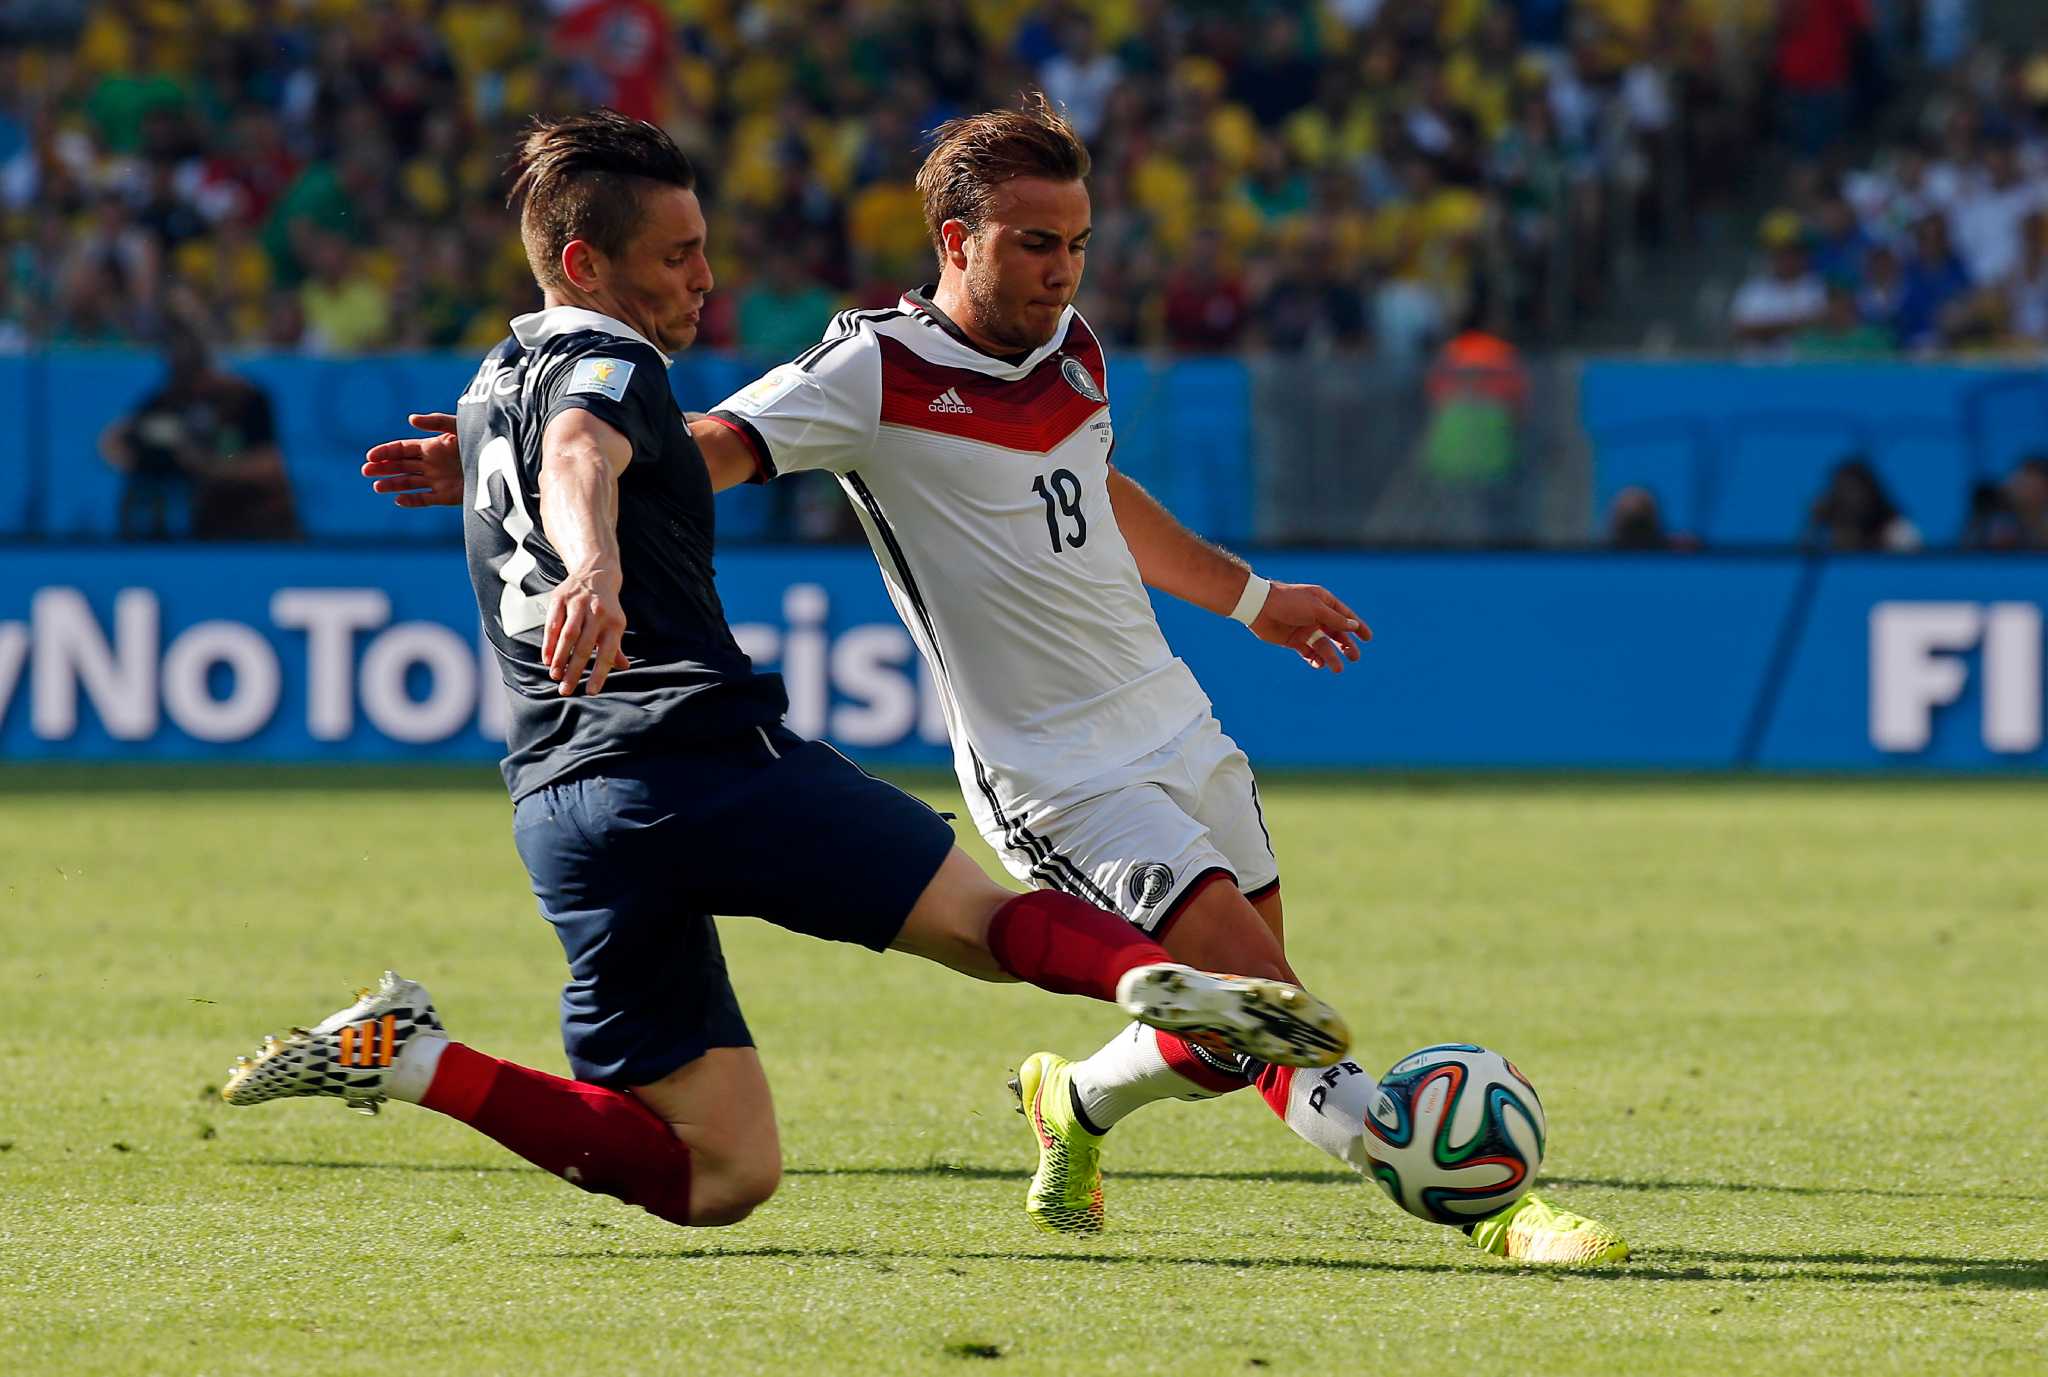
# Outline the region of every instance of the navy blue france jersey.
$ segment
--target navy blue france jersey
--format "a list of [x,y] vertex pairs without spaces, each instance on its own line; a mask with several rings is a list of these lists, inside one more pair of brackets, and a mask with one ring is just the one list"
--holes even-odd
[[[513,334],[488,354],[457,408],[464,481],[464,543],[483,624],[510,694],[508,753],[502,767],[512,798],[614,762],[777,723],[788,706],[780,676],[756,672],[733,638],[713,583],[714,506],[708,471],[668,387],[666,359],[642,337],[617,320],[580,308],[556,307],[513,320]],[[633,457],[620,479],[618,522],[629,669],[612,672],[600,694],[562,697],[541,656],[550,592],[564,576],[563,562],[541,529],[538,494],[542,434],[556,414],[584,408],[628,437]]]

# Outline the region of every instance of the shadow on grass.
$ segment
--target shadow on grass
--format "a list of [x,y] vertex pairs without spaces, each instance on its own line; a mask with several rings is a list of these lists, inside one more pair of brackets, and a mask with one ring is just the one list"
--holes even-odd
[[[1652,1193],[1723,1192],[1781,1194],[1800,1196],[1860,1196],[1919,1199],[1970,1199],[2029,1202],[2048,1201],[2048,1195],[1992,1191],[1921,1191],[1889,1188],[1808,1186],[1762,1183],[1575,1177],[1544,1177],[1543,1188],[1590,1188]],[[784,1176],[815,1178],[854,1177],[1022,1181],[1032,1174],[1026,1167],[934,1162],[919,1165],[787,1166]],[[1115,1171],[1117,1180],[1178,1182],[1211,1181],[1256,1184],[1298,1184],[1358,1187],[1364,1178],[1342,1170],[1213,1170],[1131,1169]],[[539,1169],[517,1163],[369,1162],[335,1159],[235,1158],[239,1166],[348,1171],[444,1172],[525,1172]],[[1961,1265],[1974,1259],[1952,1259]]]
[[[1026,1180],[1033,1174],[1028,1167],[994,1167],[963,1164],[933,1163],[918,1166],[888,1165],[842,1167],[786,1167],[784,1176],[819,1177],[890,1177],[955,1178],[973,1180]],[[1269,1184],[1312,1184],[1357,1185],[1364,1179],[1346,1171],[1285,1170],[1281,1171],[1191,1171],[1148,1169],[1117,1170],[1113,1174],[1119,1181],[1224,1181]]]
[[[1847,1254],[1814,1257],[1753,1255],[1776,1266],[1681,1265],[1686,1257],[1712,1259],[1722,1254],[1662,1252],[1622,1265],[1568,1269],[1520,1267],[1480,1260],[1441,1263],[1348,1258],[1294,1257],[1170,1256],[1089,1252],[901,1250],[894,1249],[765,1247],[761,1248],[718,1248],[575,1250],[533,1255],[549,1261],[715,1262],[726,1259],[915,1260],[934,1262],[1058,1263],[1096,1266],[1245,1271],[1287,1270],[1468,1276],[1496,1280],[1696,1282],[1750,1284],[1804,1282],[1869,1286],[1933,1286],[1998,1290],[2048,1289],[2048,1263],[1937,1257],[1857,1257]],[[1823,1265],[1837,1258],[1866,1266]]]
[[1766,1183],[1543,1176],[1540,1181],[1541,1187],[1582,1187],[1658,1193],[1712,1192],[1761,1193],[1824,1197],[1839,1196],[1860,1196],[1911,1199],[1971,1199],[2040,1202],[2048,1201],[2048,1195],[1997,1190],[1923,1190],[1871,1187],[1786,1185]]
[[468,1164],[436,1162],[374,1162],[339,1160],[260,1158],[230,1158],[230,1165],[249,1167],[357,1172],[378,1171],[467,1174],[474,1173],[540,1173],[540,1168],[521,1163]]
[[[1973,1290],[2048,1291],[2048,1260],[1995,1259],[1954,1255],[1886,1254],[1837,1251],[1803,1254],[1663,1248],[1644,1250],[1635,1261],[1617,1266],[1563,1270],[1515,1267],[1479,1259],[1438,1263],[1302,1257],[1187,1257],[1089,1252],[959,1251],[765,1246],[752,1248],[608,1249],[553,1252],[537,1256],[560,1261],[715,1261],[721,1259],[843,1259],[1076,1263],[1100,1266],[1146,1266],[1241,1270],[1308,1270],[1525,1277],[1535,1274],[1563,1279],[1752,1283],[1817,1282],[1870,1286],[1934,1286]],[[371,1162],[336,1159],[239,1158],[233,1165],[275,1169],[441,1173],[536,1173],[540,1169],[520,1163]],[[789,1169],[786,1175],[823,1178],[846,1176],[1023,1180],[1027,1173],[1005,1168],[934,1163],[924,1165]],[[1232,1181],[1356,1185],[1360,1178],[1338,1172],[1180,1172],[1152,1170],[1118,1173],[1132,1179]],[[1870,1190],[1561,1178],[1549,1184],[1648,1190],[1754,1190],[1814,1194],[1916,1194]]]

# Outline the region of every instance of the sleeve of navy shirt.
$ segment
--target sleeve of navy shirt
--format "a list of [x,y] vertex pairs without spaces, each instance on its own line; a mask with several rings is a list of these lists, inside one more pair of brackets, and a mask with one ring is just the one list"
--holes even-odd
[[563,411],[584,410],[617,430],[632,444],[634,463],[660,461],[663,416],[676,410],[665,369],[655,351],[634,341],[606,338],[586,352],[580,350],[555,363],[543,385],[546,404],[540,423],[541,434]]

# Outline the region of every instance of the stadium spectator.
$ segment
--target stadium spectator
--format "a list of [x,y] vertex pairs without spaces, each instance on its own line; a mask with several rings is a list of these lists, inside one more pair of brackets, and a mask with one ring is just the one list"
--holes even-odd
[[1795,212],[1779,211],[1766,219],[1760,237],[1769,257],[1766,267],[1742,285],[1731,302],[1730,319],[1738,338],[1750,344],[1775,345],[1818,322],[1825,313],[1827,301],[1825,285],[1812,270],[1802,239],[1803,229]]
[[1966,549],[2048,551],[2048,455],[2037,455],[2022,461],[2002,482],[1978,482],[1973,488],[1963,541]]
[[306,328],[305,345],[314,352],[329,354],[354,353],[386,346],[391,325],[390,304],[384,287],[367,272],[368,264],[337,234],[310,230],[299,238],[305,247],[301,253],[312,273],[299,292]]
[[270,398],[258,385],[216,367],[200,329],[183,319],[169,325],[164,338],[165,379],[131,414],[111,424],[101,436],[101,454],[124,475],[117,528],[124,539],[161,540],[179,533],[181,509],[189,502],[189,534],[201,540],[286,540],[299,536],[295,507],[278,445]]
[[671,32],[667,16],[653,0],[569,0],[552,34],[557,52],[569,57],[573,65],[572,81],[588,104],[609,106],[636,119],[659,123],[664,119],[666,82],[671,63]]
[[1423,447],[1423,467],[1436,480],[1453,485],[1503,487],[1519,467],[1520,421],[1529,398],[1529,376],[1514,345],[1485,328],[1482,312],[1475,308],[1464,330],[1446,343],[1431,368],[1425,385],[1432,412]]
[[1826,305],[1822,317],[1791,337],[1791,349],[1796,356],[1812,358],[1845,359],[1884,357],[1895,353],[1896,345],[1893,331],[1884,325],[1866,320],[1860,310],[1857,295],[1847,283],[1839,280],[1829,282],[1826,291]]
[[788,249],[768,248],[761,256],[765,266],[760,276],[741,290],[736,319],[736,343],[741,351],[758,360],[789,360],[817,343],[823,324],[839,308],[836,296],[805,273],[803,263]]
[[1918,529],[1895,505],[1868,459],[1853,455],[1834,468],[1827,487],[1811,509],[1809,521],[1812,540],[1824,548],[1840,552],[1908,552],[1920,549],[1923,541]]
[[1095,22],[1086,13],[1076,13],[1063,24],[1059,53],[1047,60],[1040,70],[1040,82],[1047,96],[1063,108],[1083,141],[1093,141],[1101,131],[1111,95],[1123,75],[1120,59],[1100,48]]
[[1666,531],[1659,502],[1651,491],[1639,486],[1629,486],[1618,492],[1610,505],[1607,524],[1607,545],[1612,549],[1622,551],[1662,551],[1677,548],[1676,543]]
[[1781,6],[1773,72],[1783,103],[1784,131],[1789,142],[1800,152],[1811,157],[1837,141],[1848,126],[1857,47],[1873,26],[1869,0],[1785,0]]
[[1905,294],[1904,266],[1899,253],[1889,243],[1874,244],[1864,260],[1862,279],[1855,292],[1859,316],[1866,323],[1885,330],[1896,343],[1899,336],[1899,322]]
[[2048,456],[2035,456],[2021,463],[2003,484],[2005,494],[2018,526],[2018,542],[2021,547],[2034,550],[2048,550]]
[[2023,230],[2024,249],[2021,262],[2006,284],[2004,305],[2008,330],[2016,341],[2037,347],[2048,346],[2048,211],[2037,211],[2028,218]]
[[1813,269],[1826,284],[1852,285],[1862,277],[1865,259],[1876,243],[1864,228],[1845,194],[1837,185],[1822,200],[1817,212],[1809,250]]
[[1980,480],[1972,486],[1961,544],[1964,549],[1976,551],[2003,551],[2024,548],[2020,521],[2012,509],[2006,489],[1996,481]]
[[2002,133],[1986,141],[1981,172],[1972,189],[1949,210],[1956,250],[1971,281],[1989,285],[2001,283],[2019,269],[2023,255],[2025,223],[2044,206],[2043,187],[2023,173],[2016,137],[2009,133]]
[[1363,348],[1368,342],[1365,299],[1353,276],[1347,273],[1327,230],[1318,227],[1303,231],[1287,253],[1281,270],[1272,277],[1259,301],[1256,322],[1260,343],[1276,353],[1349,353]]
[[1205,229],[1195,235],[1185,262],[1167,279],[1164,296],[1164,321],[1167,340],[1174,348],[1193,353],[1221,352],[1237,347],[1246,334],[1249,323],[1249,295],[1241,274],[1224,260],[1220,233]]
[[1895,325],[1902,347],[1917,350],[1937,349],[1945,340],[1945,333],[1958,325],[1973,283],[1963,262],[1951,247],[1947,218],[1939,213],[1929,213],[1920,220],[1913,231],[1913,249],[1904,266],[1899,304]]

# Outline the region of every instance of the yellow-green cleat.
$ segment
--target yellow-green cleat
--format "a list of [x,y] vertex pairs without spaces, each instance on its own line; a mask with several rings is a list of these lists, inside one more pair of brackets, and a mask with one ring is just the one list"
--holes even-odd
[[1486,1252],[1517,1262],[1560,1265],[1592,1265],[1620,1263],[1629,1257],[1629,1247],[1614,1230],[1582,1216],[1553,1208],[1531,1193],[1500,1214],[1470,1227],[1467,1232],[1473,1243]]
[[1026,1059],[1008,1084],[1033,1131],[1039,1150],[1039,1164],[1027,1192],[1026,1211],[1033,1223],[1045,1231],[1062,1234],[1091,1234],[1103,1231],[1104,1215],[1100,1153],[1103,1136],[1084,1128],[1074,1110],[1071,1096],[1072,1062],[1055,1054],[1039,1051]]

